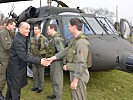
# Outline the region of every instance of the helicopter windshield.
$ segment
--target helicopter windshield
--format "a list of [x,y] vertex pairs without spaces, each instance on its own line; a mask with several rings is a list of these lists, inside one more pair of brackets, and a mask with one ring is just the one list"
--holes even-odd
[[[68,28],[68,24],[70,19],[74,17],[68,16],[64,16],[63,19],[64,30],[65,36],[67,39],[70,38],[72,38],[73,37],[69,31]],[[83,25],[82,29],[83,33],[88,34],[94,34],[94,32],[91,28],[82,17],[76,17],[82,20],[83,24]]]
[[99,18],[101,17],[97,18],[98,21],[106,32],[109,34],[115,34],[116,32],[114,28],[111,24],[106,18],[101,18],[103,17]]
[[93,16],[92,18],[90,17],[85,17],[86,20],[90,26],[94,31],[96,34],[107,34],[96,20]]
[[[86,34],[88,35],[93,34],[109,34],[104,30],[103,26],[102,28],[101,26],[98,22],[94,17],[90,17],[86,16],[88,17],[84,16],[86,17],[79,16],[75,16],[78,18],[82,20],[83,24],[82,31]],[[72,38],[72,36],[69,31],[68,28],[68,24],[70,19],[75,17],[73,16],[64,16],[62,17],[63,21],[64,28],[65,38],[69,39],[67,38]],[[108,29],[107,29],[107,30],[111,31]]]

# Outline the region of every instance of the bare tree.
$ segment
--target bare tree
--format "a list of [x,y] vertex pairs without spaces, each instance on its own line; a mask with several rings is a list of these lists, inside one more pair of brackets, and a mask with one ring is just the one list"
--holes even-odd
[[100,8],[96,9],[92,8],[86,8],[88,7],[84,8],[82,9],[84,9],[86,13],[93,14],[94,14],[99,17],[107,17],[112,23],[113,21],[113,17],[115,17],[115,16],[114,12],[110,11],[106,8]]

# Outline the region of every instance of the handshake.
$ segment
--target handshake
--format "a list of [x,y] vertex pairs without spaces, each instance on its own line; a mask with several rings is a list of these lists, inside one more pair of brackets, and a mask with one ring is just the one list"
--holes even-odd
[[42,58],[41,61],[41,65],[46,66],[52,65],[51,64],[52,62],[57,59],[56,56],[52,56],[51,58]]
[[[50,57],[52,58],[42,58],[41,61],[41,65],[46,66],[46,67],[50,65],[51,65],[52,62],[58,58],[55,56]],[[66,72],[67,70],[66,65],[64,65],[63,68]]]

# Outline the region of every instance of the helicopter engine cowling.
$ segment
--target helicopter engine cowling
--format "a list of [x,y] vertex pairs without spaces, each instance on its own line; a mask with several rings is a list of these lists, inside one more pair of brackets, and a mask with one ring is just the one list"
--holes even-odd
[[30,18],[34,18],[38,17],[39,13],[39,10],[36,8],[31,6],[29,7],[21,13],[18,17],[18,23],[23,22],[21,21],[25,21]]

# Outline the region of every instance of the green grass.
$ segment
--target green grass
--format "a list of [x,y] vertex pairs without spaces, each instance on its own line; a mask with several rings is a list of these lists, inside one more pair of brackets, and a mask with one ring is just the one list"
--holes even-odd
[[[111,70],[111,71],[93,72],[90,73],[91,77],[91,78],[87,87],[88,100],[133,100],[133,74],[116,70]],[[52,93],[52,90],[49,76],[46,76],[45,79],[45,83],[43,91],[39,94],[36,93],[29,90],[32,88],[32,79],[30,78],[28,78],[28,85],[22,89],[21,96],[21,100],[47,100],[46,97]],[[68,73],[65,73],[64,78],[65,82],[64,80],[63,98],[63,100],[71,100],[71,96],[69,86],[70,85],[69,81],[69,77]]]

